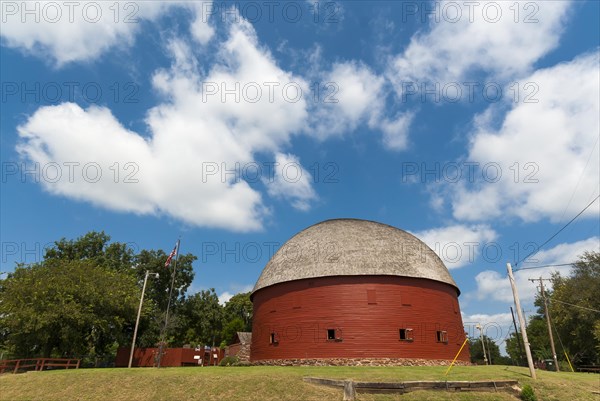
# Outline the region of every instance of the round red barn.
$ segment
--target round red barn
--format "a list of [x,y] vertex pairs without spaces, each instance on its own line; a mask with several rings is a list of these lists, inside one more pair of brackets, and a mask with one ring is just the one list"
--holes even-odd
[[[447,364],[455,357],[465,339],[465,335],[458,300],[460,291],[440,258],[423,242],[411,234],[391,226],[375,222],[355,219],[336,219],[322,222],[301,231],[284,244],[267,264],[257,282],[251,295],[254,311],[251,350],[251,361],[258,364]],[[458,357],[460,363],[469,363],[469,352],[466,346]]]

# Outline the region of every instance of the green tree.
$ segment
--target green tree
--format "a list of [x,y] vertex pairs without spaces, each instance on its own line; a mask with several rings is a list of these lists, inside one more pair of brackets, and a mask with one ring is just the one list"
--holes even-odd
[[183,340],[187,343],[211,345],[211,346],[220,344],[222,340],[221,336],[223,325],[223,308],[220,304],[219,299],[213,287],[209,290],[204,290],[190,296],[185,300],[180,317],[180,332],[184,332],[185,336]]
[[74,240],[68,240],[64,238],[54,243],[54,247],[47,249],[44,256],[44,260],[88,260],[93,261],[95,265],[100,265],[115,270],[126,272],[131,272],[131,267],[133,266],[134,252],[127,244],[116,242],[109,244],[110,236],[102,232],[98,232],[92,231]]
[[20,266],[4,280],[0,281],[0,328],[4,341],[14,357],[53,356],[102,355],[116,343],[127,343],[131,325],[134,321],[140,294],[134,278],[130,275],[98,265],[91,260],[62,260],[54,259],[42,263],[29,266]]
[[[573,363],[578,364],[600,364],[600,312],[600,296],[600,252],[585,252],[574,265],[570,277],[563,277],[557,273],[551,277],[552,289],[547,289],[547,296],[549,307],[549,311],[554,328],[555,343],[558,359],[562,359],[563,351],[561,345],[561,339]],[[535,304],[538,308],[537,314],[529,318],[527,332],[533,358],[539,360],[552,358],[547,325],[545,318],[543,300],[538,295],[535,300]],[[507,340],[507,351],[512,358],[516,360],[520,354],[516,336],[513,332]]]
[[134,259],[134,267],[140,288],[146,271],[159,273],[159,277],[149,280],[146,291],[146,297],[154,303],[153,313],[146,316],[140,321],[139,335],[139,345],[145,347],[154,347],[159,341],[164,328],[166,310],[169,302],[169,291],[172,280],[173,269],[175,268],[175,278],[169,312],[168,326],[165,333],[167,341],[170,346],[183,346],[184,334],[187,330],[185,316],[180,316],[181,313],[185,313],[184,306],[186,293],[194,278],[193,263],[197,258],[191,254],[181,254],[177,259],[177,264],[174,259],[168,268],[164,266],[168,256],[163,250],[142,250]]
[[550,314],[557,331],[573,363],[578,364],[600,364],[600,306],[600,252],[585,252],[574,265],[570,277],[562,277],[559,273],[552,275],[552,291],[549,297],[549,304]]
[[234,318],[234,319],[226,323],[224,326],[221,337],[226,344],[227,345],[232,344],[234,339],[237,332],[241,332],[246,331],[245,324],[243,320],[239,318]]
[[224,309],[224,325],[226,326],[231,322],[237,319],[242,321],[243,325],[239,331],[252,331],[252,321],[253,305],[250,299],[250,292],[245,293],[239,293],[230,298],[230,300],[226,302]]
[[534,360],[552,359],[552,354],[548,334],[547,324],[544,317],[540,313],[529,318],[529,321],[527,327],[527,333],[531,351]]
[[[168,256],[163,250],[142,250],[139,254],[135,256],[133,261],[136,274],[139,282],[143,282],[146,270],[155,273],[159,273],[158,279],[154,279],[148,283],[146,296],[155,302],[159,310],[165,311],[167,307],[169,296],[169,289],[171,285],[172,278],[172,274],[175,263],[174,258],[169,267],[164,267]],[[183,302],[186,293],[194,278],[193,263],[197,257],[191,254],[183,254],[178,256],[171,305],[176,309],[178,305]]]
[[[523,347],[523,343],[521,335],[512,331],[506,340],[506,350],[509,357],[514,363],[520,366],[526,365],[524,351],[521,350],[521,347]],[[520,346],[518,345],[520,340]]]
[[[534,305],[537,307],[536,314],[529,317],[527,328],[527,333],[531,351],[534,361],[552,358],[552,356],[545,317],[543,298],[539,294],[535,296]],[[507,340],[507,352],[512,359],[520,364],[526,364],[525,356],[522,352],[519,346],[519,341],[523,347],[522,335],[519,332],[518,339],[516,333],[512,333]]]
[[[44,260],[37,265],[27,266],[21,265],[5,280],[0,282],[0,349],[7,349],[21,356],[30,356],[54,354],[96,354],[114,350],[117,345],[130,345],[142,283],[146,270],[159,273],[159,279],[149,279],[138,334],[139,344],[143,346],[154,346],[159,340],[164,324],[166,307],[168,303],[172,269],[164,267],[167,255],[164,251],[143,250],[137,255],[124,243],[110,243],[110,237],[103,232],[90,232],[74,240],[61,239],[45,252]],[[185,301],[185,295],[194,277],[192,264],[197,258],[190,254],[181,254],[178,259],[171,304],[169,324],[166,334],[172,345],[183,341],[181,333],[187,331],[185,316],[178,316]],[[101,299],[98,294],[108,294],[116,297],[110,301]],[[17,301],[26,302],[30,302],[20,313]],[[131,298],[134,305],[134,315],[129,315]],[[15,300],[3,301],[15,295]],[[122,284],[114,285],[112,279]],[[33,295],[27,293],[29,287]],[[62,309],[52,305],[61,305]]]
[[[484,335],[483,337],[484,339],[488,363],[495,364],[499,364],[504,362],[504,358],[501,358],[500,351],[498,345],[492,340],[488,337]],[[484,365],[484,355],[482,346],[482,342],[480,337],[473,337],[469,339],[469,347],[471,355],[471,362],[480,365]]]

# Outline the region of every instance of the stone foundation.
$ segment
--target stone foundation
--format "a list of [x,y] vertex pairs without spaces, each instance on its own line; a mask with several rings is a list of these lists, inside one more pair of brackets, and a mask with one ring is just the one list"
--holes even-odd
[[248,362],[250,362],[250,344],[242,344],[236,356],[238,357],[239,361]]
[[[330,359],[325,358],[321,359],[289,359],[267,360],[252,361],[252,365],[265,366],[449,366],[452,361],[448,360],[411,359],[397,358],[375,358],[371,359],[363,358],[332,358]],[[470,362],[457,360],[455,363],[456,366],[471,366]]]

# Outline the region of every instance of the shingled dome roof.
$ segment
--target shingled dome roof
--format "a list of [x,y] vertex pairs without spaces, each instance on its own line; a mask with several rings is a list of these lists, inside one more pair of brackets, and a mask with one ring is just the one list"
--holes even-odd
[[325,221],[309,227],[295,235],[279,249],[265,267],[254,288],[253,293],[263,288],[285,282],[310,278],[337,276],[383,275],[430,279],[451,285],[460,293],[459,289],[441,259],[423,242],[411,234],[391,226],[371,221],[352,219],[337,219]]

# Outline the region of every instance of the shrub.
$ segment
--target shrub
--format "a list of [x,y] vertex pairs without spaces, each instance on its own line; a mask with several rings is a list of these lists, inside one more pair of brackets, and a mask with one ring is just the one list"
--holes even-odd
[[524,401],[537,401],[537,398],[532,387],[530,385],[526,384],[523,388],[521,394],[521,399]]
[[232,366],[239,362],[239,358],[236,356],[228,356],[224,358],[223,358],[219,364],[219,366]]
[[571,372],[571,366],[569,365],[567,361],[559,360],[558,362],[560,370],[560,371],[565,372]]

